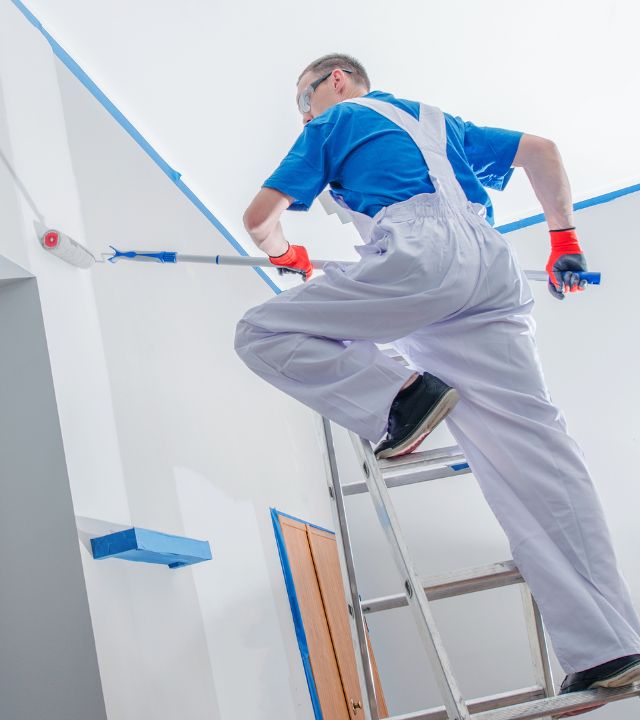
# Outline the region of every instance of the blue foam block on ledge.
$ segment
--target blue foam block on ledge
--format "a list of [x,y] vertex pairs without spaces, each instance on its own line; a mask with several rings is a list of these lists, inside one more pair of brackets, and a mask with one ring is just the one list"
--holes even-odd
[[92,550],[94,559],[117,558],[137,562],[143,562],[167,565],[171,568],[177,568],[212,559],[209,542],[154,531],[141,528],[132,527],[126,530],[91,539]]

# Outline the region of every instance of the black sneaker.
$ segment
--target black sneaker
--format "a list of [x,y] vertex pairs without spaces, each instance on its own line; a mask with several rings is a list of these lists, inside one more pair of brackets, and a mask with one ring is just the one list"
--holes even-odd
[[[634,654],[615,659],[586,670],[567,675],[561,685],[559,695],[599,688],[613,688],[625,686],[640,681],[640,654]],[[571,717],[594,710],[605,704],[599,703],[591,707],[576,711],[571,711],[557,717],[563,718]]]
[[375,454],[378,459],[395,457],[412,452],[437,425],[445,418],[458,402],[459,397],[457,391],[429,373],[423,373],[409,386],[398,393],[391,406],[386,437],[375,449]]

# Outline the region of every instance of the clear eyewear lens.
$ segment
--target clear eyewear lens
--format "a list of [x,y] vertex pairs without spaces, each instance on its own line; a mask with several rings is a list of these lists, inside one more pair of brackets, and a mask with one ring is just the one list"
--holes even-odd
[[298,100],[298,106],[301,113],[304,114],[310,111],[310,96],[313,91],[311,87],[307,87],[300,96]]
[[[318,86],[331,76],[333,71],[331,71],[314,81],[306,88],[300,96],[298,102],[298,106],[301,113],[304,114],[310,111],[310,100],[311,96]],[[343,72],[349,73],[353,72],[351,70],[343,69]]]

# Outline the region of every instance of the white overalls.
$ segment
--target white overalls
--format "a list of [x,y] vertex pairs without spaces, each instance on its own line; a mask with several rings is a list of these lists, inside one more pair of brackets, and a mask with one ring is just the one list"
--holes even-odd
[[325,416],[375,442],[384,435],[391,401],[412,372],[378,350],[375,343],[392,343],[416,370],[431,372],[459,391],[460,401],[446,422],[462,449],[485,496],[509,540],[514,559],[539,604],[558,658],[566,673],[579,671],[624,655],[640,653],[640,625],[626,585],[619,572],[601,506],[580,450],[567,433],[563,416],[551,402],[543,377],[535,344],[532,293],[507,241],[482,218],[465,196],[447,158],[444,116],[437,108],[421,105],[420,121],[389,103],[365,97],[353,101],[375,110],[407,131],[423,154],[436,192],[417,196],[382,209],[373,219],[355,212],[354,219],[367,244],[357,248],[362,258],[356,265],[328,264],[324,275],[281,294],[246,313],[237,328],[236,350],[247,365],[266,380]]

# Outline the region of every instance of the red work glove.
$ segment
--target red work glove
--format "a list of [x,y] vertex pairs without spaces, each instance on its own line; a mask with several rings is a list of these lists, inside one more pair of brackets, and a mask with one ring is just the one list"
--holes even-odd
[[300,274],[305,282],[311,277],[313,270],[306,248],[299,245],[289,245],[288,250],[283,254],[279,256],[270,256],[270,262],[274,265],[278,267],[279,274],[289,273]]
[[550,231],[551,243],[551,253],[546,268],[549,278],[548,288],[552,295],[558,299],[563,300],[565,288],[571,292],[582,291],[587,284],[585,280],[581,280],[577,273],[578,272],[587,270],[586,260],[580,247],[575,229],[575,227]]

